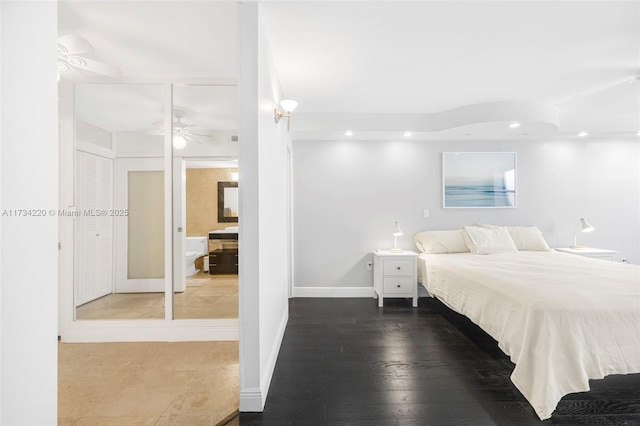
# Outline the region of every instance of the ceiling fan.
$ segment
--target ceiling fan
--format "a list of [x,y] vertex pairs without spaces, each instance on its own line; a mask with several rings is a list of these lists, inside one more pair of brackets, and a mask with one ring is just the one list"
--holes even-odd
[[[200,144],[203,143],[195,137],[212,137],[211,135],[195,133],[191,132],[190,127],[196,126],[196,124],[188,124],[182,121],[182,119],[185,115],[185,111],[177,109],[173,111],[174,120],[172,125],[173,129],[173,146],[177,149],[183,149],[186,147],[187,141],[194,141]],[[163,130],[164,123],[161,121],[157,121],[151,125],[155,128],[147,130],[149,134],[160,135],[164,135],[164,128]]]
[[58,73],[58,78],[63,77],[69,80],[82,80],[89,75],[94,74],[116,78],[121,75],[120,69],[116,67],[81,55],[91,52],[95,49],[87,40],[74,34],[68,34],[58,37],[58,51],[57,55]]

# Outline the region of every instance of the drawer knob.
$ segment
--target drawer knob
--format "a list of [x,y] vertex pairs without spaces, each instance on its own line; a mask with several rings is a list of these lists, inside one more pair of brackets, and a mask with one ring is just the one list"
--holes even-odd
[[397,287],[400,288],[401,287],[398,283]]
[[397,269],[398,270],[402,269],[398,266]]

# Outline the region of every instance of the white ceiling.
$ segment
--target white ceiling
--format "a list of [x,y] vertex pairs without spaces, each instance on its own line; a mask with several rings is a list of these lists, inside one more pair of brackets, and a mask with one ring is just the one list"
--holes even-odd
[[158,80],[178,83],[189,80],[214,78],[235,80],[237,73],[237,23],[235,2],[203,1],[112,1],[108,0],[96,1],[71,0],[58,2],[58,35],[72,33],[87,39],[95,49],[93,58],[119,67],[126,79]]
[[[512,101],[543,102],[558,108],[560,133],[574,134],[580,131],[610,133],[638,131],[640,83],[629,83],[640,71],[640,2],[592,1],[545,2],[461,1],[427,2],[351,2],[271,3],[264,7],[265,22],[277,70],[286,96],[300,101],[292,123],[293,130],[303,132],[305,137],[313,138],[312,132],[304,133],[312,123],[323,119],[327,113],[343,113],[343,118],[355,113],[366,113],[437,114],[473,104]],[[507,123],[498,121],[495,126],[479,125],[421,134],[435,138],[465,138],[469,132],[475,138],[514,137],[514,131],[505,130]],[[401,117],[391,116],[384,120],[373,114],[370,122],[354,121],[354,131],[364,132],[366,137],[376,137],[370,131],[398,123],[397,132],[421,129],[401,127]],[[523,123],[517,134],[528,133],[527,137],[552,136],[534,123]],[[336,126],[327,128],[339,135],[347,123],[340,122],[341,129]]]
[[[162,84],[136,85],[121,83],[196,83],[191,85],[176,85],[173,94],[173,108],[184,111],[184,123],[195,124],[192,131],[237,129],[237,34],[236,3],[230,2],[179,1],[75,1],[58,2],[59,35],[75,34],[89,41],[95,50],[83,56],[118,67],[122,72],[122,78],[105,78],[89,73],[81,74],[76,82],[112,83],[82,85],[76,91],[76,115],[85,121],[111,131],[132,131],[152,128],[153,123],[163,119],[165,93]],[[197,83],[215,83],[214,87]]]
[[[513,1],[313,2],[265,2],[260,8],[284,95],[300,102],[291,122],[294,139],[342,138],[348,128],[356,132],[355,137],[380,139],[397,138],[406,130],[414,131],[414,137],[432,139],[542,138],[573,135],[584,130],[601,135],[630,135],[640,130],[640,83],[632,79],[640,73],[640,1]],[[134,1],[126,2],[60,2],[60,34],[71,32],[88,39],[95,47],[94,58],[122,68],[124,80],[236,79],[237,69],[236,2],[186,1],[158,2]],[[519,114],[505,107],[515,102],[524,107],[518,111],[533,111],[545,104],[554,115]],[[474,117],[485,116],[483,123],[463,113],[476,104],[484,104]],[[523,122],[519,129],[508,129],[506,125],[515,120]],[[453,127],[432,126],[441,121],[457,124]]]

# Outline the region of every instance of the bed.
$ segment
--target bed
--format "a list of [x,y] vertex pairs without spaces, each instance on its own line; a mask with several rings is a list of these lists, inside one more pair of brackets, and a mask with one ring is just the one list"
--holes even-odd
[[484,255],[467,252],[443,253],[441,249],[419,255],[419,276],[422,284],[430,294],[458,313],[465,315],[495,339],[501,349],[516,364],[510,379],[528,401],[542,420],[549,418],[563,395],[589,390],[589,379],[599,379],[611,374],[640,373],[640,266],[589,258],[548,250],[535,251],[511,250]]

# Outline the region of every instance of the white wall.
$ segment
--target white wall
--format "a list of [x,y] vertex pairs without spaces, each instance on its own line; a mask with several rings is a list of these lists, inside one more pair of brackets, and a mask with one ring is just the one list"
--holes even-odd
[[56,2],[36,2],[2,1],[0,5],[1,104],[0,211],[22,209],[45,210],[45,216],[18,217],[7,215],[1,217],[1,237],[0,278],[2,291],[0,310],[1,338],[0,371],[1,380],[0,423],[4,425],[53,425],[57,423],[57,264],[58,218],[47,211],[58,208],[58,150],[56,64],[57,15]]
[[285,123],[275,124],[273,117],[273,106],[281,99],[278,79],[273,66],[271,55],[260,17],[260,5],[255,3],[239,3],[240,72],[239,79],[240,107],[240,161],[239,166],[240,218],[239,248],[241,261],[239,266],[240,316],[240,411],[262,411],[264,406],[288,316],[287,233],[287,175],[286,148],[289,141]]
[[[294,229],[295,287],[366,287],[372,285],[372,272],[365,269],[372,249],[393,247],[393,221],[399,221],[404,234],[398,241],[398,247],[415,250],[413,235],[419,231],[451,229],[474,223],[538,226],[551,246],[567,246],[573,243],[574,227],[580,217],[584,217],[597,229],[592,233],[579,235],[579,244],[618,250],[620,255],[634,263],[640,262],[640,143],[635,139],[621,140],[602,140],[502,142],[468,141],[443,142],[406,140],[392,142],[370,141],[294,141]],[[517,209],[442,209],[441,153],[447,151],[517,151]],[[423,209],[430,209],[430,219],[423,219]]]

